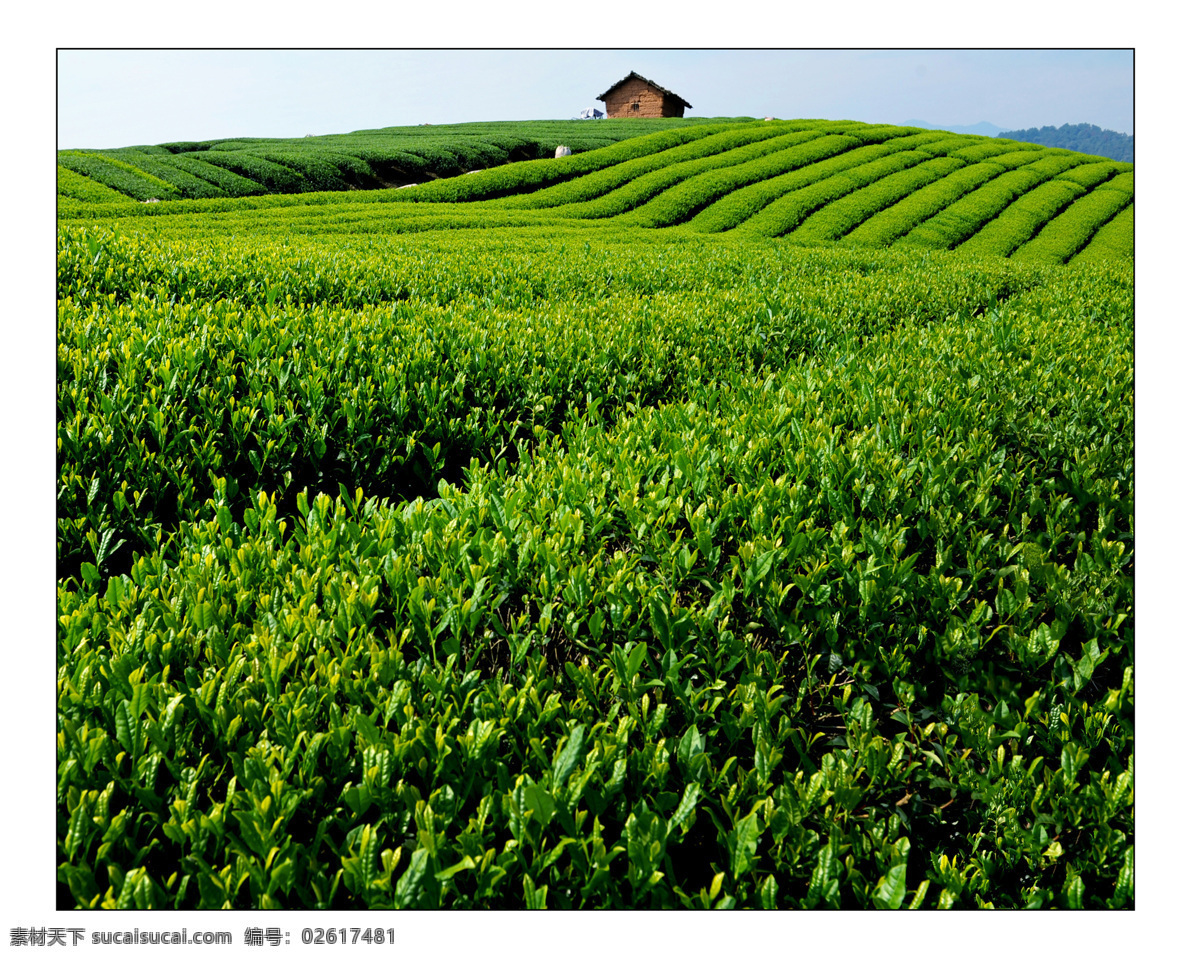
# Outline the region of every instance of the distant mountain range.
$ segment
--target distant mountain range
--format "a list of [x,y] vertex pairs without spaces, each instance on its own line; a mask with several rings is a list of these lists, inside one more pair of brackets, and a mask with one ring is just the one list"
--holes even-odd
[[1103,129],[1091,124],[1065,124],[1060,127],[1048,126],[1024,130],[1001,132],[999,136],[1010,139],[1038,144],[1049,147],[1065,148],[1083,153],[1106,157],[1114,160],[1133,163],[1134,157],[1134,138],[1130,135]]
[[908,120],[902,125],[930,129],[941,129],[952,133],[999,137],[1051,147],[1063,148],[1125,162],[1134,162],[1134,138],[1130,135],[1100,128],[1091,124],[1065,124],[1060,127],[1049,126],[1009,131],[989,122],[982,122],[967,126],[939,126],[920,120]]

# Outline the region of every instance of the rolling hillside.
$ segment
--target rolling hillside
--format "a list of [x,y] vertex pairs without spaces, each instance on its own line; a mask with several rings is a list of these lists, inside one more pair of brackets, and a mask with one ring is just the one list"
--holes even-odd
[[195,199],[273,194],[386,188],[457,175],[513,161],[553,157],[558,144],[566,145],[578,153],[670,127],[695,126],[697,119],[619,120],[606,122],[560,121],[491,122],[395,127],[340,134],[287,139],[241,138],[180,142],[102,150],[59,150],[59,194],[82,199],[99,199],[85,194],[72,174],[80,174],[131,199]]
[[912,128],[810,120],[657,123],[562,159],[522,159],[401,189],[316,191],[150,201],[170,171],[114,158],[105,180],[61,167],[56,274],[56,892],[59,909],[892,909],[1135,909],[1134,302],[1132,166],[1068,151]]
[[[135,205],[129,199],[161,200],[182,194],[186,183],[163,163],[198,162],[193,152],[112,156],[101,172],[99,155],[62,154],[59,183],[61,216],[179,215],[170,233],[223,232],[251,222],[263,230],[261,210],[272,209],[269,232],[325,233],[335,218],[339,232],[404,232],[457,227],[580,226],[663,229],[705,234],[730,232],[748,238],[782,237],[809,245],[898,246],[925,249],[957,249],[1042,262],[1133,256],[1133,165],[1079,153],[1000,139],[891,126],[814,120],[666,123],[653,132],[582,150],[595,141],[576,140],[580,151],[567,158],[504,162],[516,153],[546,149],[554,138],[502,151],[498,134],[465,163],[495,163],[470,174],[435,179],[404,190],[307,191],[319,180],[287,180],[270,166],[281,155],[254,141],[257,155],[210,144],[206,154],[233,177],[255,172],[245,160],[231,166],[234,154],[259,157],[257,190],[290,190],[283,196],[206,199]],[[293,142],[295,165],[315,169],[327,148],[322,142],[307,151]],[[571,124],[569,130],[626,132],[607,121],[596,125]],[[173,196],[166,190],[168,175],[175,175]],[[382,137],[363,137],[361,143],[379,143]],[[431,143],[446,143],[448,138],[429,135]]]

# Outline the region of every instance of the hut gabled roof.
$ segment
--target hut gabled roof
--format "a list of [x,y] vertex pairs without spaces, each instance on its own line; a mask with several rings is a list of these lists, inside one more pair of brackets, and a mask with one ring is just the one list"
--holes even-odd
[[687,108],[692,108],[692,105],[677,95],[658,84],[632,71],[625,77],[616,83],[595,99],[604,101],[606,97],[619,87],[632,79],[640,80],[667,96],[672,97],[678,100]]

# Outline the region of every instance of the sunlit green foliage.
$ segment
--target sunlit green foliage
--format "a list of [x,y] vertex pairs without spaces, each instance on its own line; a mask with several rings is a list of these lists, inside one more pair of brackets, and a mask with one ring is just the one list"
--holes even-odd
[[965,241],[958,249],[965,254],[982,254],[1006,256],[1030,238],[1065,207],[1086,191],[1076,183],[1057,178],[1041,184],[1018,198],[979,231]]
[[[257,193],[380,188],[418,183],[520,160],[553,157],[557,144],[566,144],[575,152],[590,151],[660,131],[686,129],[715,121],[675,118],[607,121],[601,124],[566,121],[530,121],[385,128],[344,134],[285,139],[246,138],[185,142],[111,150],[87,151],[89,156],[117,159],[161,177],[163,165],[197,175],[220,189],[219,196],[241,196]],[[197,163],[238,172],[256,186],[248,190],[243,183],[197,173]],[[279,165],[299,173],[299,180],[280,174]],[[744,121],[726,118],[718,122],[724,128]],[[208,195],[184,190],[184,197]],[[175,178],[170,175],[161,178],[174,184]],[[81,153],[64,150],[59,156]]]
[[1132,202],[1114,217],[1098,229],[1084,249],[1073,258],[1072,263],[1097,262],[1120,258],[1132,258],[1134,254],[1134,208]]
[[[757,129],[772,136],[756,137],[749,143],[746,129],[736,129],[723,136],[730,139],[733,134],[737,139],[717,153],[692,159],[682,158],[677,162],[651,170],[592,200],[565,205],[555,211],[565,216],[585,218],[605,218],[636,209],[650,225],[661,225],[660,221],[671,222],[670,215],[652,209],[648,215],[641,209],[670,187],[716,170],[737,167],[801,144],[820,135],[820,131],[802,129],[791,133],[782,133],[779,125],[771,124]],[[806,162],[792,154],[792,164]]]
[[[967,243],[971,252],[1063,263],[1083,248],[1116,200],[1106,193],[1072,214],[1070,207],[1096,190],[1119,190],[1132,197],[1132,167],[1078,153],[1003,140],[900,127],[823,120],[689,120],[551,124],[461,125],[443,128],[410,128],[295,140],[241,140],[170,144],[64,157],[108,176],[137,174],[201,200],[117,207],[83,199],[78,180],[58,204],[62,218],[102,220],[110,216],[167,218],[154,229],[159,236],[197,237],[249,231],[257,235],[404,234],[450,229],[668,230],[672,234],[725,233],[762,238],[790,235],[792,243],[951,249]],[[539,136],[585,128],[598,132],[589,140],[573,140],[584,151],[556,160]],[[1063,215],[1043,241],[1039,231]],[[1102,241],[1091,259],[1111,247]],[[139,196],[151,190],[142,178]]]
[[158,153],[148,153],[143,150],[127,150],[105,154],[109,158],[118,159],[171,185],[181,198],[192,199],[217,197],[226,195],[221,188],[189,171],[180,165],[177,158],[166,152]]
[[310,184],[302,174],[288,167],[258,155],[242,151],[209,150],[203,154],[203,159],[206,163],[224,168],[244,178],[263,185],[272,193],[295,193],[308,189],[319,190],[323,188],[321,184]]
[[1002,212],[1017,198],[1046,180],[1077,164],[1078,160],[1070,156],[1049,155],[995,177],[950,205],[931,218],[918,225],[897,241],[899,245],[943,249],[956,246],[975,234],[987,223]]
[[1056,179],[1069,181],[1089,189],[1112,179],[1119,174],[1132,173],[1132,164],[1104,162],[1083,164],[1058,175]]
[[809,186],[786,194],[743,222],[736,229],[739,233],[752,237],[765,237],[778,236],[792,231],[816,212],[834,201],[852,194],[884,178],[930,160],[930,156],[918,150],[904,150],[886,155],[879,159],[853,166]]
[[91,203],[130,203],[131,198],[98,181],[60,165],[57,168],[57,193],[60,198],[66,197]]
[[243,177],[224,167],[206,162],[198,157],[186,155],[172,155],[167,162],[177,167],[181,170],[209,183],[216,187],[222,197],[239,197],[259,195],[267,192],[267,187],[253,180]]
[[1032,239],[1013,252],[1013,259],[1060,263],[1065,261],[1084,248],[1099,229],[1132,202],[1132,174],[1122,174],[1100,185],[1086,195],[1077,200],[1051,221]]
[[1015,153],[1027,152],[1034,156],[1041,155],[1042,151],[1033,146],[1001,139],[979,137],[971,139],[975,142],[953,152],[952,155],[970,162],[977,162]]
[[58,154],[58,165],[82,175],[119,193],[137,200],[170,200],[181,196],[180,191],[171,184],[144,171],[116,157],[108,157],[97,154],[72,151],[63,151]]
[[696,214],[717,199],[748,184],[753,184],[838,154],[856,144],[857,140],[837,135],[826,135],[817,130],[794,135],[798,142],[794,145],[761,157],[754,157],[729,167],[710,167],[698,175],[689,177],[641,206],[629,219],[630,223],[645,226],[665,226],[694,218]]
[[[527,208],[555,207],[595,199],[644,176],[672,165],[706,158],[757,142],[764,142],[768,152],[759,162],[783,162],[783,169],[790,169],[795,162],[795,153],[806,141],[828,139],[822,130],[805,130],[781,136],[780,125],[773,124],[768,126],[751,126],[713,133],[679,146],[640,156],[636,159],[608,165],[589,174],[572,179],[555,187],[496,201],[495,206]],[[724,169],[728,164],[710,164],[691,164],[691,169],[703,171],[696,176],[686,178],[683,185],[684,190],[705,178],[732,172]],[[738,169],[758,165],[752,159],[741,164]],[[752,147],[752,158],[759,152]],[[634,147],[634,140],[625,149]],[[856,141],[844,140],[848,144]]]
[[802,243],[807,240],[833,240],[845,235],[871,215],[905,198],[916,190],[942,179],[963,166],[963,161],[949,157],[937,157],[905,170],[886,176],[828,204],[804,221],[791,238]]
[[[356,202],[315,195],[100,206],[58,228],[57,878],[64,903],[115,908],[754,907],[774,908],[1127,907],[1133,906],[1133,269],[1122,253],[1131,200],[1068,267],[943,251],[854,248],[630,226],[484,203]],[[958,165],[922,155],[900,175]],[[1082,198],[1133,189],[1117,176]]]
[[987,162],[980,162],[963,167],[912,193],[869,218],[846,236],[847,242],[873,245],[888,245],[962,196],[1004,172],[1004,168]]
[[846,148],[830,158],[806,164],[789,172],[767,177],[734,191],[700,212],[688,226],[700,232],[717,232],[727,230],[737,226],[774,201],[847,170],[882,159],[904,148],[905,144],[898,140],[864,146],[853,147],[857,140],[846,143]]

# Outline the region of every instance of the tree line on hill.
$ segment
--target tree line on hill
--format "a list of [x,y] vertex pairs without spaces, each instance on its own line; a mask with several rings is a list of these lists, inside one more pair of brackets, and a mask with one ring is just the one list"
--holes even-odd
[[1093,124],[1065,124],[1061,127],[1047,126],[999,133],[998,137],[1025,142],[1035,143],[1049,147],[1063,148],[1124,162],[1134,162],[1134,139],[1131,135],[1103,129]]

